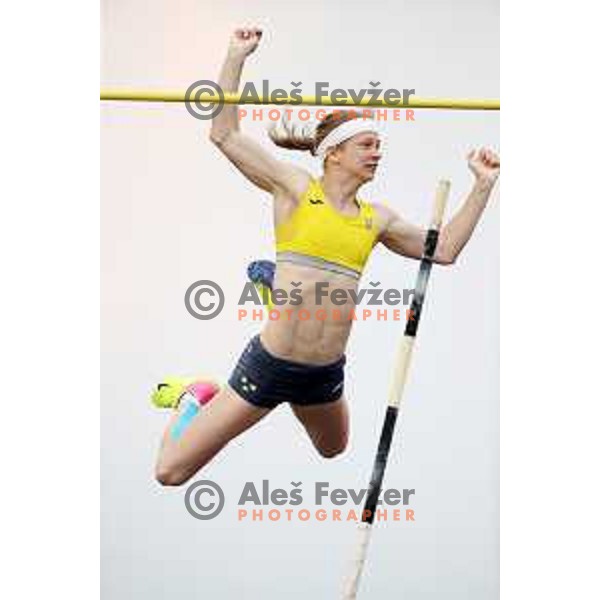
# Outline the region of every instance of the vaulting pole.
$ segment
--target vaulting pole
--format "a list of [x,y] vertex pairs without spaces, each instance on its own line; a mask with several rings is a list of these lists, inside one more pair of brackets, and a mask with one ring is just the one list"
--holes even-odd
[[426,237],[424,250],[419,269],[414,297],[411,304],[411,310],[398,351],[394,368],[387,409],[365,503],[359,528],[359,538],[350,576],[345,583],[342,600],[354,600],[357,596],[360,579],[364,566],[373,525],[397,418],[401,404],[414,344],[436,248],[450,188],[450,182],[442,180],[438,184],[433,215]]

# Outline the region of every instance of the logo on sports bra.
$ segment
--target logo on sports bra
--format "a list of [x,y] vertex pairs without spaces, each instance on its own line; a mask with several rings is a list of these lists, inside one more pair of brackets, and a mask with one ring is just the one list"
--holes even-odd
[[324,204],[324,201],[320,199],[315,199],[311,198],[310,200],[309,198],[309,202],[314,205],[320,204]]

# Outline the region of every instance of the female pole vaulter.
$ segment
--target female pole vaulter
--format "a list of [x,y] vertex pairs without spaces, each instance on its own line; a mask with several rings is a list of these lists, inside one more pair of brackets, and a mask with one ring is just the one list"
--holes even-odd
[[[175,409],[161,442],[155,478],[163,485],[182,485],[213,458],[228,442],[258,422],[280,404],[288,402],[322,457],[334,457],[346,449],[349,433],[348,405],[344,392],[345,350],[353,321],[347,317],[356,306],[349,300],[343,305],[333,304],[329,295],[317,306],[314,293],[317,283],[329,283],[329,289],[357,290],[361,273],[374,246],[379,242],[401,256],[419,260],[423,252],[426,230],[411,224],[385,206],[367,202],[358,196],[359,189],[374,178],[382,155],[382,137],[375,122],[354,111],[330,113],[309,133],[286,122],[270,132],[271,139],[281,147],[310,152],[321,161],[322,174],[318,177],[290,162],[279,161],[240,129],[237,105],[225,105],[212,124],[210,139],[250,182],[272,195],[276,246],[275,280],[263,282],[290,294],[301,281],[303,302],[298,306],[288,303],[277,307],[291,317],[266,321],[260,334],[249,341],[225,386],[203,380],[166,379],[152,395],[155,405]],[[473,188],[453,218],[442,228],[433,261],[444,266],[453,264],[467,243],[487,203],[500,171],[500,160],[490,149],[470,152],[467,163],[475,178]],[[257,49],[263,33],[258,29],[239,29],[233,34],[218,83],[225,92],[237,92],[246,58]],[[334,309],[342,312],[340,320],[297,319],[300,309],[314,315],[318,308],[330,315]]]

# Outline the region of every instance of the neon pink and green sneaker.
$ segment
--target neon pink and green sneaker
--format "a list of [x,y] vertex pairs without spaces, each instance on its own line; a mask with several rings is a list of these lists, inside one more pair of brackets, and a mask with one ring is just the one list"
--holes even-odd
[[151,400],[154,405],[159,408],[166,408],[175,409],[178,407],[182,397],[187,393],[191,394],[197,401],[199,405],[203,405],[210,401],[219,390],[219,385],[215,382],[209,379],[168,377],[158,384],[151,396]]

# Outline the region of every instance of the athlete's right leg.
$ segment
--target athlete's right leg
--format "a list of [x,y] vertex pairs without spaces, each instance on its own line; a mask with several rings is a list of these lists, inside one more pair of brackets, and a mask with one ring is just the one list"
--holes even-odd
[[[219,392],[200,408],[198,404],[182,405],[172,417],[163,437],[156,468],[156,478],[162,485],[180,485],[186,481],[212,458],[232,439],[250,427],[273,409],[256,406],[246,401],[228,385]],[[272,289],[276,263],[264,260],[251,262],[247,269],[247,275],[254,284],[262,298],[267,301],[272,309],[270,294]],[[163,408],[176,406],[183,392],[183,384],[176,382],[166,383],[164,390],[158,389],[153,395],[154,404]]]
[[184,406],[172,417],[163,437],[156,466],[156,479],[163,485],[181,485],[191,478],[194,474],[211,460],[227,443],[266,416],[272,409],[255,406],[242,398],[228,386],[224,386],[210,401],[199,409],[197,414],[182,428]]

